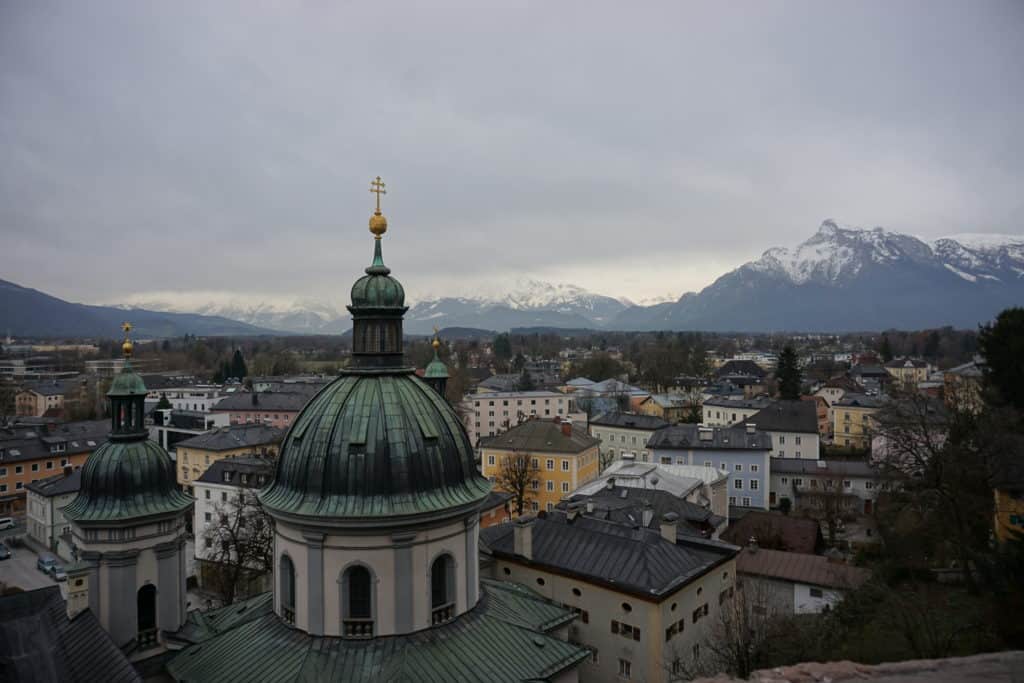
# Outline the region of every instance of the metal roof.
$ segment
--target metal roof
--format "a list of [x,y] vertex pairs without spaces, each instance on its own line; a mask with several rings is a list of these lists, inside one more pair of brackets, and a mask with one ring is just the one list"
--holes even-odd
[[678,514],[680,518],[691,524],[694,532],[701,532],[709,529],[716,529],[727,520],[714,514],[709,508],[690,502],[667,491],[618,486],[616,481],[616,485],[606,486],[592,493],[586,494],[575,494],[557,504],[557,509],[567,510],[571,503],[593,503],[593,511],[582,513],[600,519],[631,525],[643,524],[645,510],[649,510],[649,517],[646,526],[652,529],[659,529],[662,516],[670,512]]
[[[222,622],[218,616],[207,613],[202,628],[193,628],[190,635],[201,639],[172,658],[165,668],[176,681],[268,683],[299,681],[373,681],[382,683],[515,682],[549,679],[589,658],[589,651],[547,633],[575,618],[571,611],[545,599],[521,585],[482,580],[481,600],[472,610],[443,625],[404,635],[358,640],[313,636],[284,624],[272,611],[272,594],[250,601],[246,612]],[[237,605],[222,609],[238,611]]]
[[746,547],[737,558],[737,572],[769,578],[830,588],[852,589],[861,585],[869,579],[871,574],[870,570],[831,561],[824,556],[767,549]]
[[213,451],[221,451],[280,443],[284,436],[284,430],[261,424],[246,424],[218,428],[176,443],[175,448],[189,448]]
[[758,430],[818,434],[817,406],[813,402],[800,400],[777,400],[756,413],[746,418],[744,422],[755,424]]
[[311,399],[309,393],[303,392],[289,392],[285,393],[269,392],[247,392],[228,395],[211,407],[211,412],[226,411],[295,412],[300,411]]
[[259,497],[268,510],[315,517],[360,518],[418,514],[481,502],[489,493],[492,485],[477,472],[474,452],[459,417],[441,395],[410,371],[391,372],[343,375],[318,394],[295,420],[281,447],[274,481]]
[[73,469],[70,474],[61,473],[47,478],[29,483],[25,488],[39,495],[50,497],[76,492],[80,489],[81,475],[81,469]]
[[92,612],[87,609],[68,620],[65,604],[57,585],[0,597],[0,679],[18,681],[92,683],[99,680],[108,683],[134,683],[142,680],[125,656],[115,645]]
[[792,458],[771,458],[771,474],[800,474],[824,476],[839,476],[876,477],[880,475],[868,461],[855,459],[823,459],[819,460]]
[[590,420],[590,424],[608,426],[646,431],[651,431],[668,426],[668,422],[659,417],[653,416],[632,414],[619,412],[608,412],[600,415]]
[[572,576],[650,600],[666,596],[734,555],[738,549],[730,545],[695,539],[673,543],[664,539],[659,531],[580,515],[571,520],[563,511],[556,510],[532,522],[532,557],[528,559],[514,553],[514,523],[505,523],[481,529],[480,538],[494,556]]
[[[531,419],[514,427],[499,435],[482,438],[479,444],[481,448],[504,450],[519,450],[523,451],[577,454],[599,445],[600,441],[568,422],[557,423],[551,420]],[[563,425],[570,425],[570,436],[563,433]]]
[[[706,427],[690,424],[679,424],[654,432],[648,441],[647,447],[653,449],[696,450],[714,449],[719,450],[772,450],[770,435],[759,430],[749,434],[744,425],[729,427]],[[701,439],[701,434],[707,434],[707,439]]]

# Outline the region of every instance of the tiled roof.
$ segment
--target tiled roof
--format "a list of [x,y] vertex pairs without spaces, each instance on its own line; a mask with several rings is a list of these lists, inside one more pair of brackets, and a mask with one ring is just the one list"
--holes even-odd
[[575,494],[557,504],[557,509],[568,510],[571,503],[593,503],[593,511],[581,513],[600,519],[631,525],[642,524],[645,510],[649,510],[647,527],[660,530],[661,517],[672,511],[692,526],[694,532],[700,532],[706,529],[715,529],[726,520],[712,512],[709,508],[690,502],[667,491],[614,485],[602,488],[590,494]]
[[531,419],[499,435],[480,439],[480,447],[505,450],[519,450],[532,452],[579,453],[601,444],[599,440],[590,436],[580,427],[573,425],[570,437],[562,432],[563,425],[549,420]]
[[501,557],[575,577],[648,599],[666,596],[734,555],[737,549],[726,544],[685,537],[674,543],[665,540],[658,531],[597,519],[582,514],[571,521],[564,512],[556,510],[532,522],[532,558],[528,560],[514,553],[514,523],[505,523],[481,529],[480,536],[487,549],[496,557]]
[[802,474],[824,476],[838,476],[845,475],[859,477],[873,477],[878,476],[878,472],[865,460],[851,459],[828,459],[814,460],[795,458],[771,458],[771,474]]
[[52,497],[69,493],[73,493],[79,490],[81,482],[81,468],[73,469],[70,474],[66,475],[63,472],[59,474],[27,484],[26,488],[35,493],[47,497]]
[[667,426],[670,424],[658,416],[639,415],[617,412],[610,412],[591,418],[590,423],[593,425],[599,425],[646,431],[650,431],[659,429]]
[[742,517],[732,522],[726,531],[721,534],[722,539],[740,546],[746,545],[752,537],[760,539],[763,545],[778,543],[789,552],[812,554],[824,543],[818,522],[813,519],[757,510],[751,510]]
[[813,403],[801,400],[789,401],[779,400],[747,418],[745,422],[755,424],[758,430],[818,434],[817,406]]
[[245,424],[219,428],[176,443],[176,448],[189,448],[213,451],[222,451],[275,444],[280,443],[284,436],[284,430],[260,424]]
[[[679,424],[654,432],[648,441],[647,447],[652,449],[699,450],[711,449],[720,450],[771,450],[771,436],[765,432],[757,430],[752,434],[748,434],[744,425],[729,427],[702,427],[690,424]],[[709,435],[707,439],[700,439],[701,433]]]
[[590,657],[589,651],[548,633],[574,618],[571,612],[520,585],[481,580],[481,601],[471,610],[447,624],[404,635],[358,640],[313,636],[284,624],[272,611],[272,594],[251,600],[241,615],[235,605],[218,610],[235,614],[226,619],[209,612],[204,615],[190,614],[190,623],[178,633],[202,639],[173,657],[165,668],[178,681],[230,683],[287,683],[303,681],[370,681],[380,683],[505,683],[550,680]]
[[225,411],[298,412],[312,399],[309,394],[298,392],[279,393],[271,392],[251,393],[250,392],[228,395],[212,407],[211,411]]
[[105,683],[129,683],[143,680],[114,643],[89,609],[68,620],[65,604],[57,585],[44,588],[0,597],[0,680],[19,681],[90,683],[101,681]]
[[878,408],[882,407],[883,403],[880,399],[862,394],[847,393],[838,401],[833,405],[843,407]]
[[831,561],[823,556],[758,548],[746,547],[737,558],[737,572],[791,582],[807,584],[828,588],[851,589],[858,587],[867,581],[871,574],[869,570]]

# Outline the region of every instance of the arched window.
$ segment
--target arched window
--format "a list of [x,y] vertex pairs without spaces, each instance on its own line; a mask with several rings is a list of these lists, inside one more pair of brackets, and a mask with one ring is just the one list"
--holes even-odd
[[342,576],[342,603],[343,635],[352,638],[368,638],[374,636],[374,628],[373,581],[371,573],[365,566],[357,565],[347,569]]
[[295,618],[296,591],[294,566],[290,558],[286,555],[282,555],[280,561],[280,594],[281,616],[288,624],[294,624]]
[[155,585],[148,584],[140,588],[137,594],[137,639],[140,649],[145,649],[157,646],[156,601],[157,590]]
[[454,616],[455,591],[454,586],[454,561],[451,555],[444,554],[435,559],[431,567],[431,592],[432,624],[436,625],[451,620]]

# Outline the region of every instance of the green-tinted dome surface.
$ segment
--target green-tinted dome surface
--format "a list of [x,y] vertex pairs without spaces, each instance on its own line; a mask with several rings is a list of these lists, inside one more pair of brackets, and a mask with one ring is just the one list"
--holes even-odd
[[446,365],[438,359],[436,353],[433,361],[426,366],[424,373],[424,377],[430,379],[448,378],[449,376],[448,370]]
[[64,510],[65,516],[71,520],[89,522],[125,521],[137,518],[183,511],[192,505],[192,499],[177,488],[173,463],[168,455],[158,444],[147,439],[128,441],[108,441],[89,456],[82,470],[81,485],[78,495]]
[[347,519],[389,517],[429,513],[479,502],[490,493],[491,484],[478,473],[472,447],[455,411],[432,388],[408,370],[385,373],[353,373],[337,379],[314,397],[294,422],[281,447],[275,480],[259,497],[268,510],[298,515]]
[[378,274],[369,274],[361,277],[354,284],[351,291],[352,307],[369,308],[404,308],[404,289],[398,281],[388,275]]
[[115,375],[110,388],[106,395],[111,396],[122,396],[145,395],[148,391],[141,377],[132,370],[129,362],[126,362],[121,372]]

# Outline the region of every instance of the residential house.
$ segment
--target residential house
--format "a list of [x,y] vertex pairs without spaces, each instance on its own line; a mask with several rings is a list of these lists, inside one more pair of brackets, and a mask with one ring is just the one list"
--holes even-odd
[[728,492],[729,472],[701,465],[692,465],[637,462],[631,459],[621,459],[609,465],[600,476],[575,490],[572,495],[588,495],[596,492],[607,486],[613,478],[615,486],[637,488],[643,490],[664,490],[681,499],[709,508],[713,514],[727,518],[729,513]]
[[482,438],[498,435],[511,428],[533,418],[574,418],[575,403],[573,398],[559,392],[547,391],[513,391],[480,393],[466,396],[462,403],[462,415],[471,443],[477,445]]
[[0,428],[0,515],[19,515],[25,512],[27,485],[61,472],[65,466],[81,467],[93,451],[107,440],[110,424],[108,420],[74,422],[59,424],[17,425]]
[[885,369],[894,379],[899,384],[905,387],[916,387],[918,383],[923,382],[927,380],[932,370],[930,364],[923,360],[910,358],[901,358],[891,360],[884,365]]
[[227,414],[231,425],[262,424],[286,430],[310,398],[309,394],[298,392],[279,393],[267,392],[249,392],[229,395],[212,406],[209,412],[216,414]]
[[176,445],[177,483],[190,494],[195,482],[199,480],[211,465],[222,459],[240,456],[260,456],[264,458],[276,458],[285,431],[271,426],[258,424],[243,424],[220,428],[180,442]]
[[690,398],[679,394],[652,394],[639,403],[638,410],[639,414],[657,417],[674,424],[685,421],[691,413],[694,406]]
[[16,407],[16,416],[21,417],[42,417],[46,415],[59,416],[63,414],[65,395],[67,390],[65,381],[59,380],[50,380],[42,382],[27,384],[15,395]]
[[832,459],[812,461],[792,458],[777,458],[772,460],[770,504],[774,507],[784,499],[789,499],[793,510],[843,510],[853,514],[869,515],[873,513],[878,494],[883,488],[879,473],[868,461],[861,459]]
[[821,439],[830,439],[832,422],[831,414],[831,410],[827,401],[822,396],[814,395],[803,395],[800,399],[806,401],[813,403],[815,407],[818,426],[818,434]]
[[793,401],[777,400],[745,419],[745,424],[754,424],[758,431],[767,433],[771,436],[773,458],[795,458],[818,459],[820,455],[820,441],[817,410],[814,404],[806,401],[798,400]]
[[62,508],[70,503],[76,496],[80,487],[81,471],[69,464],[63,468],[63,472],[28,484],[26,488],[26,533],[42,546],[47,548],[67,562],[72,562],[70,535],[70,524],[63,515]]
[[[273,478],[274,464],[270,458],[254,456],[227,456],[214,461],[200,477],[191,482],[195,498],[193,526],[195,541],[196,575],[200,588],[206,588],[216,585],[215,575],[223,558],[218,529],[236,527],[236,518],[249,516],[256,490],[263,487]],[[252,566],[242,579],[238,590],[238,598],[273,589],[269,582],[271,575],[258,566]]]
[[508,457],[529,457],[536,478],[531,481],[529,495],[531,509],[551,511],[559,501],[583,484],[599,475],[599,441],[588,434],[583,427],[555,418],[555,420],[532,419],[525,422],[500,435],[480,439],[481,473],[493,482],[497,480]]
[[992,480],[994,503],[994,531],[996,539],[1001,543],[1024,539],[1024,465],[1018,453],[1007,453],[993,465]]
[[730,426],[745,422],[753,415],[770,405],[772,400],[768,398],[741,399],[722,397],[713,397],[704,399],[702,411],[702,424],[709,426]]
[[626,458],[646,463],[650,461],[650,453],[646,447],[647,441],[655,431],[668,426],[668,422],[659,417],[616,412],[611,412],[591,418],[589,425],[590,434],[600,441],[600,452],[602,466],[621,458]]
[[484,528],[512,520],[509,504],[512,494],[498,490],[492,490],[488,497],[485,499],[480,511],[480,527]]
[[875,425],[872,417],[882,408],[882,401],[878,398],[861,394],[848,393],[833,405],[833,442],[835,446],[860,450],[869,448]]
[[984,405],[982,394],[985,366],[984,360],[979,356],[970,362],[952,368],[943,373],[944,388],[943,393],[948,405],[958,404],[976,413],[980,412]]
[[855,364],[849,370],[848,375],[861,386],[865,388],[863,393],[870,395],[878,395],[884,392],[887,385],[892,381],[893,377],[885,367],[877,365]]
[[773,616],[785,616],[821,613],[835,607],[843,598],[846,593],[863,585],[870,577],[870,570],[834,561],[822,556],[760,548],[754,543],[742,550],[736,560],[736,567],[739,574],[739,584],[746,597]]
[[751,510],[740,517],[731,521],[729,526],[721,536],[722,540],[740,546],[746,546],[752,538],[763,548],[772,548],[794,553],[815,554],[825,549],[825,541],[818,521],[811,518],[765,511]]
[[848,376],[842,375],[831,378],[822,385],[814,394],[824,398],[830,408],[847,393],[864,393],[866,389]]
[[767,509],[770,492],[770,454],[772,449],[771,436],[751,426],[721,427],[709,427],[694,425],[674,425],[655,432],[647,442],[655,461],[665,464],[700,465],[729,471],[728,504]]
[[737,547],[676,532],[678,522],[671,513],[660,520],[657,529],[599,519],[571,511],[558,510],[541,519],[522,517],[510,523],[480,530],[481,546],[493,578],[521,583],[576,612],[579,619],[569,628],[569,640],[591,649],[591,658],[580,667],[580,679],[597,683],[619,683],[627,681],[665,682],[682,673],[680,664],[696,655],[719,617],[719,612],[733,597],[736,578],[735,558]]

